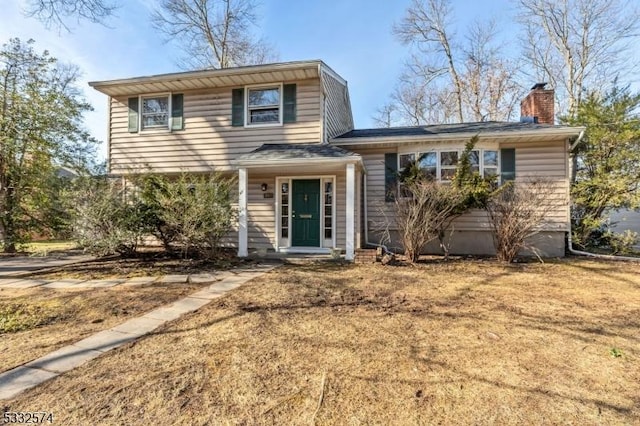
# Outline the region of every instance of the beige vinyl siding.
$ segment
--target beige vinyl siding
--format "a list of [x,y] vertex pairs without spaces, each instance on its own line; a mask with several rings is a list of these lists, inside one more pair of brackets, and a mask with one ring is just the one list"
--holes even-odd
[[[544,230],[563,231],[568,230],[569,224],[568,210],[569,192],[566,145],[563,140],[541,143],[503,145],[499,148],[516,148],[516,182],[523,182],[530,178],[539,176],[552,181],[556,189],[555,196],[558,206],[549,216]],[[395,152],[395,146],[384,149],[360,149],[354,150],[362,155],[367,172],[365,177],[367,184],[367,210],[369,231],[373,234],[378,230],[383,229],[387,222],[391,224],[391,229],[395,229],[394,220],[394,202],[384,202],[385,184],[385,170],[384,157],[385,153]],[[483,210],[473,210],[458,218],[451,224],[456,231],[472,231],[489,230],[489,225],[486,214]],[[406,149],[401,147],[401,152],[418,152],[447,147],[457,149],[462,147],[438,144],[427,144]],[[488,145],[481,144],[479,148],[492,148]],[[373,236],[370,241],[376,242]]]
[[344,172],[336,176],[336,246],[345,250],[346,244],[346,173]]
[[264,143],[319,143],[321,139],[320,110],[320,88],[318,79],[289,82],[297,84],[296,122],[281,126],[235,127],[231,126],[231,87],[204,91],[184,92],[184,131],[142,131],[135,133],[128,133],[128,97],[111,98],[110,119],[110,143],[109,150],[110,172],[116,174],[149,168],[157,172],[202,171],[227,171],[232,169],[230,161],[239,155],[252,151]]
[[325,93],[325,133],[327,138],[330,139],[347,132],[353,129],[353,121],[347,86],[346,86],[328,73],[323,73],[323,85]]
[[570,224],[569,211],[569,183],[567,143],[561,139],[553,141],[538,143],[502,145],[501,148],[516,148],[516,182],[523,182],[536,177],[541,177],[552,182],[555,188],[555,196],[554,200],[557,207],[548,215],[544,230],[569,231]]
[[358,150],[357,152],[361,154],[366,172],[365,177],[367,190],[366,194],[367,224],[370,235],[370,242],[378,243],[374,234],[385,227],[387,220],[393,221],[393,202],[385,202],[385,153],[394,152],[394,148],[389,148],[384,150]]
[[[275,176],[253,175],[249,171],[247,209],[248,217],[248,247],[253,249],[262,248],[273,249],[275,246],[275,210],[276,197]],[[261,187],[262,183],[267,183],[268,187],[267,192],[262,192]],[[264,193],[273,193],[275,198],[264,198]]]

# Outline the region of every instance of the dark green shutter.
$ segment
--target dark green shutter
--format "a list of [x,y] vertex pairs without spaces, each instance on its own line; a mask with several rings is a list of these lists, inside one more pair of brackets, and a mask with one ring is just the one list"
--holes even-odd
[[385,153],[385,202],[390,202],[394,201],[397,188],[397,180],[398,158],[397,153]]
[[296,84],[287,84],[283,86],[283,123],[290,123],[296,121]]
[[183,114],[183,94],[172,94],[171,107],[172,108],[171,115],[171,130],[182,130],[184,125]]
[[232,89],[232,126],[244,126],[244,89],[241,88],[237,89]]
[[134,133],[138,131],[138,125],[139,121],[138,117],[139,107],[139,97],[128,98],[128,107],[129,111],[128,122],[128,131]]
[[500,152],[501,176],[501,182],[504,183],[510,181],[515,180],[516,167],[515,158],[515,148],[509,148],[507,149],[501,149]]

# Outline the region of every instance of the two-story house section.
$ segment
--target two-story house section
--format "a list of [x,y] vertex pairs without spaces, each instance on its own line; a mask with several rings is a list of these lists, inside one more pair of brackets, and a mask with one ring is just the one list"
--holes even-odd
[[[320,60],[179,73],[90,83],[92,87],[109,96],[108,162],[110,174],[125,177],[132,173],[224,172],[238,177],[238,231],[229,238],[242,257],[259,248],[282,252],[327,253],[333,248],[341,248],[348,260],[353,259],[356,248],[381,242],[380,227],[387,226],[384,234],[391,236],[390,246],[400,249],[393,224],[393,187],[397,186],[396,173],[412,161],[419,160],[425,172],[444,184],[451,179],[464,144],[473,136],[480,138],[471,157],[473,169],[483,176],[496,175],[499,182],[514,180],[518,183],[537,176],[554,181],[558,203],[543,225],[537,241],[532,242],[539,254],[550,256],[563,256],[565,249],[565,235],[570,230],[569,199],[569,150],[584,128],[554,125],[554,92],[541,84],[536,84],[521,104],[522,119],[518,122],[485,122],[377,129],[354,129],[347,82]],[[453,224],[450,240],[452,254],[494,254],[492,236],[485,211],[476,210],[459,217]]]
[[249,249],[265,248],[283,252],[289,251],[323,253],[336,246],[344,249],[349,260],[359,242],[360,205],[356,200],[364,164],[359,155],[328,144],[328,140],[353,129],[353,120],[346,81],[320,60],[168,74],[89,83],[97,90],[109,96],[108,166],[110,175],[119,176],[150,171],[155,173],[208,172],[237,173],[239,185],[237,235],[231,238],[236,241],[240,257],[247,255]]

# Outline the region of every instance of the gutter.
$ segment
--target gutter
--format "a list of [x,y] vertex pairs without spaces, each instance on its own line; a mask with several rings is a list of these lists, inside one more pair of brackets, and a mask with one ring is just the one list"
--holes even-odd
[[[330,141],[332,145],[341,146],[365,146],[383,143],[413,142],[440,141],[453,141],[467,139],[477,135],[482,139],[514,139],[526,137],[560,136],[570,136],[576,134],[576,128],[565,128],[561,129],[555,128],[539,129],[535,131],[523,131],[507,133],[505,132],[470,132],[445,134],[441,133],[435,134],[411,135],[378,136],[351,138],[334,138]],[[584,133],[584,128],[580,133]]]
[[574,143],[570,146],[569,151],[570,152],[572,152],[575,148],[582,140],[584,136],[585,132],[585,130],[582,130],[578,136],[578,137]]

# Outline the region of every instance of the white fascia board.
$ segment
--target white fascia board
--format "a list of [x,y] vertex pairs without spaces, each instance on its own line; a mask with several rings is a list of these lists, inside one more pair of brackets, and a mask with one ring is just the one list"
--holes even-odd
[[305,158],[297,159],[275,160],[235,160],[230,163],[236,166],[243,167],[257,166],[264,167],[272,167],[277,168],[288,165],[315,164],[313,165],[326,163],[339,164],[362,163],[362,159],[357,157],[351,158],[332,158],[310,159],[303,159]]
[[569,129],[541,129],[534,131],[528,131],[508,133],[502,132],[476,132],[445,134],[425,135],[397,136],[345,138],[335,138],[330,141],[331,144],[337,146],[346,145],[351,146],[370,145],[380,143],[400,143],[415,142],[438,141],[451,141],[463,139],[469,139],[477,135],[481,139],[489,138],[494,139],[511,139],[529,137],[578,136],[584,127],[574,127]]

